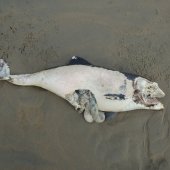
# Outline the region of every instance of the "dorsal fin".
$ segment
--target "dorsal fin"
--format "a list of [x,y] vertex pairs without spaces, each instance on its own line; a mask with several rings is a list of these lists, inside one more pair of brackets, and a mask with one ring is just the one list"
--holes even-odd
[[86,60],[78,56],[73,56],[69,62],[68,65],[88,65],[89,66],[93,64],[90,63]]

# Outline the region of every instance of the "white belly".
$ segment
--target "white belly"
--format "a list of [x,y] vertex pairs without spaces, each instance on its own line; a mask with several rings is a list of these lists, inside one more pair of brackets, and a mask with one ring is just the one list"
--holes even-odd
[[[72,65],[68,66],[65,66],[54,69],[43,71],[39,73],[37,73],[37,76],[41,76],[42,77],[41,81],[37,85],[50,91],[58,95],[63,98],[65,98],[65,95],[73,92],[78,89],[89,89],[95,95],[98,105],[99,109],[103,111],[117,111],[115,112],[122,111],[131,110],[133,109],[128,109],[129,107],[129,102],[132,101],[133,89],[132,85],[132,81],[128,80],[122,73],[115,71],[108,70],[103,68],[95,67],[80,65]],[[106,99],[105,94],[118,94],[122,93],[122,92],[120,88],[124,83],[126,79],[126,89],[128,89],[124,92],[126,96],[126,100],[114,100]]]

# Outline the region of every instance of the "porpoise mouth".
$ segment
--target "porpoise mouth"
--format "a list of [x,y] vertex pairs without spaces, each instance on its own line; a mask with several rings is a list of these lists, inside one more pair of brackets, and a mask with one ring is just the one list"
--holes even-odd
[[142,97],[142,103],[149,106],[153,105],[157,105],[159,102],[157,98],[156,97],[150,98],[152,97]]
[[133,98],[136,103],[140,103],[145,105],[148,106],[153,106],[158,104],[159,103],[160,103],[156,97],[152,97],[149,95],[147,96],[141,93],[137,90],[138,91],[135,91]]
[[160,88],[158,92],[157,90],[157,93],[151,95],[151,94],[148,95],[142,94],[142,99],[144,103],[144,104],[149,105],[158,105],[156,104],[160,103],[157,98],[162,98],[166,95],[165,94]]

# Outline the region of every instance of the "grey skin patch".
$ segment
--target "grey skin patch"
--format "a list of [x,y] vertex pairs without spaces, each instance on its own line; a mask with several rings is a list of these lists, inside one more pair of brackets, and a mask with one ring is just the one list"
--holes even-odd
[[125,95],[123,94],[106,94],[103,96],[106,96],[106,99],[115,100],[125,100]]
[[144,104],[142,102],[142,98],[140,94],[139,96],[140,92],[139,90],[135,90],[134,93],[133,97],[133,101],[138,104]]
[[127,84],[126,80],[124,80],[124,84],[119,87],[120,92],[123,94],[127,93],[126,92],[126,88]]
[[100,123],[104,121],[105,120],[105,116],[103,112],[99,112],[97,102],[94,95],[90,90],[82,89],[80,90],[76,90],[72,93],[65,96],[66,100],[70,102],[75,108],[79,113],[83,113],[84,111],[84,117],[86,121],[90,123],[94,121]]
[[121,73],[125,75],[128,80],[130,80],[134,81],[135,79],[136,78],[140,76],[138,75],[129,73],[121,72]]
[[92,64],[86,60],[78,56],[73,56],[69,62],[68,65],[83,65],[92,66]]
[[81,57],[77,56],[73,56],[68,63],[68,64],[58,66],[54,66],[44,70],[47,70],[60,67],[64,66],[73,65],[83,65],[90,66],[94,67],[94,65],[89,62]]

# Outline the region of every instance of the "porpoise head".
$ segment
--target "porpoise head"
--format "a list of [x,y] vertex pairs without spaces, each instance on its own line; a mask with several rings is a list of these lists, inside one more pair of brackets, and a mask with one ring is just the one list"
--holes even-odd
[[[134,95],[138,96],[141,101],[140,102],[148,106],[151,106],[156,105],[160,103],[156,98],[161,98],[165,96],[165,93],[161,90],[156,82],[152,82],[144,78],[140,77],[139,77],[135,79],[134,84],[135,92],[136,94]],[[162,109],[161,107],[160,109]]]

